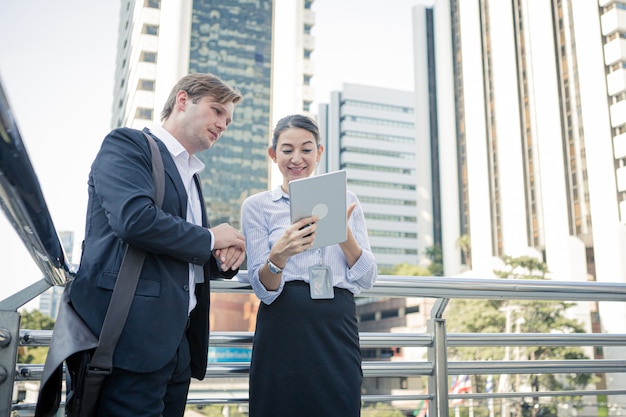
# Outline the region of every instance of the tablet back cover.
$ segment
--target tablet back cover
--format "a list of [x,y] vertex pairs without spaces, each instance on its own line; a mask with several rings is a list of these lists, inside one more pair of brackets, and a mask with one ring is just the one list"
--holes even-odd
[[346,212],[347,208],[346,193],[347,188],[346,170],[341,170],[291,181],[289,185],[291,223],[293,223],[307,216],[316,215],[320,217],[315,240],[311,249],[322,247],[346,241]]

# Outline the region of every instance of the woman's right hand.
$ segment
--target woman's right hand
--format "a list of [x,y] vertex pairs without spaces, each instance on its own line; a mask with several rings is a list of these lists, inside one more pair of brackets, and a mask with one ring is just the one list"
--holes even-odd
[[281,266],[286,265],[288,259],[292,256],[303,252],[311,247],[315,239],[317,226],[318,216],[310,216],[300,220],[287,227],[283,234],[277,241],[272,248],[270,254],[270,259],[275,263]]

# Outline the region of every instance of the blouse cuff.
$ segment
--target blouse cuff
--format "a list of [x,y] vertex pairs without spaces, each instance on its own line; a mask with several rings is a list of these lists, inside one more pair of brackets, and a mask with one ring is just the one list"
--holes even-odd
[[348,268],[347,277],[348,282],[354,282],[369,274],[373,265],[375,265],[375,261],[371,253],[364,250],[363,249],[360,256],[352,267],[353,268]]
[[281,280],[279,287],[275,290],[271,291],[266,289],[264,285],[260,281],[258,275],[252,280],[252,286],[254,291],[259,299],[264,303],[268,305],[272,303],[279,296],[283,289],[284,285],[284,280]]

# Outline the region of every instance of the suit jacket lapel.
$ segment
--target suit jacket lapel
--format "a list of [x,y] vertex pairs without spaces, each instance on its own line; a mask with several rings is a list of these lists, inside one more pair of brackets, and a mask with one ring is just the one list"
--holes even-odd
[[179,216],[185,219],[187,212],[187,200],[188,200],[185,188],[175,163],[165,144],[159,140],[158,142],[161,153],[163,155],[164,169],[167,176],[172,182],[177,193],[180,209]]
[[206,208],[202,192],[202,189],[200,179],[198,174],[195,174],[193,178],[195,183],[198,190],[200,203],[201,205],[202,221],[202,225],[205,227],[210,227],[207,217]]

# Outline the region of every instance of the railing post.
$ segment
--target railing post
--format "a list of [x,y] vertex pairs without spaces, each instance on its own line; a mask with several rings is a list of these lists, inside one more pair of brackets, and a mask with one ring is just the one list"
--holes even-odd
[[20,316],[18,309],[51,287],[52,285],[44,278],[0,301],[0,417],[8,417],[11,415],[13,394],[16,372],[17,353],[19,344]]
[[428,349],[428,359],[433,365],[433,371],[428,379],[428,392],[432,395],[434,400],[429,403],[429,416],[436,417],[449,417],[448,395],[447,340],[445,321],[442,316],[449,299],[439,299],[435,304],[431,312],[431,317],[427,323],[427,331],[432,337],[433,343]]
[[19,328],[20,316],[17,311],[0,311],[0,417],[9,417],[11,414],[11,407],[15,378],[17,355],[17,351],[19,343]]

